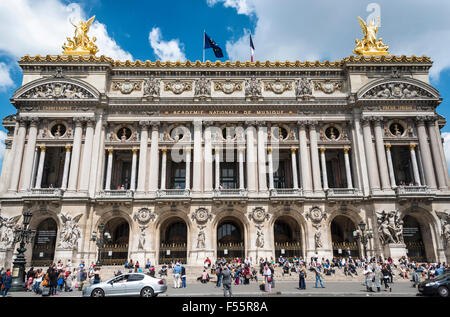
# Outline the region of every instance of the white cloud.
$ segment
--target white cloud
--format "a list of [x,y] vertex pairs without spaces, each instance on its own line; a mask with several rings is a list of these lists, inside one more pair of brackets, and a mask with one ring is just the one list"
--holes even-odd
[[150,45],[153,49],[155,54],[160,60],[165,61],[180,61],[184,62],[186,59],[184,51],[184,45],[177,39],[173,39],[169,41],[163,41],[161,31],[159,27],[154,27],[149,34],[149,39]]
[[12,86],[14,83],[11,78],[9,72],[9,68],[5,63],[1,63],[0,61],[0,89],[10,86]]
[[6,148],[6,146],[4,142],[7,137],[7,133],[3,131],[0,130],[0,171],[2,166],[5,152]]
[[236,8],[238,14],[250,15],[254,12],[254,8],[252,4],[252,3],[247,0],[207,0],[207,4],[211,7],[218,3],[224,3],[222,4],[226,7]]
[[[74,33],[74,27],[69,23],[69,18],[76,22],[90,18],[77,3],[64,4],[62,0],[43,0],[39,1],[25,0],[0,0],[0,53],[16,59],[26,54],[34,55],[38,54],[43,55],[51,54],[54,55],[62,53],[62,46],[66,41],[66,37],[73,37]],[[106,26],[98,21],[99,17],[96,18],[88,34],[97,38],[96,44],[99,48],[97,55],[104,55],[115,59],[119,59],[123,60],[128,59],[133,60],[132,55],[124,50],[108,35]]]
[[444,145],[443,143],[445,156],[446,157],[446,161],[449,172],[450,174],[450,132],[444,132],[440,134],[444,140]]
[[[362,38],[362,33],[357,20],[357,15],[365,19],[372,13],[365,10],[370,1],[359,1],[354,0],[342,1],[329,0],[311,1],[286,0],[282,1],[262,0],[205,0],[211,6],[221,2],[225,7],[234,7],[238,14],[244,14],[254,16],[256,24],[252,37],[256,49],[255,58],[262,61],[269,60],[339,60],[352,54],[355,38]],[[450,12],[450,1],[446,0],[428,1],[425,5],[423,0],[404,0],[400,1],[378,0],[381,10],[381,19],[382,23],[379,33],[385,43],[390,46],[390,53],[397,55],[426,55],[431,57],[434,62],[430,75],[437,80],[440,72],[445,68],[450,67],[450,40],[450,25],[448,21],[448,12]],[[231,60],[250,60],[248,33],[244,33],[243,37],[227,42],[226,48]]]

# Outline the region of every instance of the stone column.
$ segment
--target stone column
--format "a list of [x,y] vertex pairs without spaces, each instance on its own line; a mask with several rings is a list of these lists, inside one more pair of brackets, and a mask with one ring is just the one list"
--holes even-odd
[[35,188],[40,189],[41,187],[43,172],[44,165],[45,159],[46,146],[41,146],[40,148],[41,150],[40,155],[38,168],[37,175],[36,184]]
[[95,193],[101,190],[101,185],[99,186],[97,185],[102,176],[103,168],[104,149],[105,133],[105,129],[106,127],[105,122],[103,119],[103,109],[98,109],[95,119],[96,120],[93,139],[91,163],[90,163],[89,190],[89,198],[95,198]]
[[[305,127],[305,122],[300,121],[298,122],[299,136],[300,162],[300,166],[302,179],[302,187],[305,192],[311,192],[312,187],[311,180],[311,170],[310,163],[308,155],[307,143]],[[313,155],[313,151],[311,148],[311,155]]]
[[150,158],[150,162],[149,185],[149,192],[156,192],[158,189],[158,184],[159,162],[159,131],[160,121],[151,121],[152,130],[151,137]]
[[240,147],[238,149],[239,168],[239,187],[242,191],[243,190],[245,189],[244,174],[244,148]]
[[31,179],[30,188],[34,188],[36,179],[36,175],[38,162],[38,157],[39,151],[38,147],[35,147],[35,150],[33,156],[33,166],[32,170]]
[[328,190],[327,170],[326,165],[326,158],[325,154],[326,148],[322,147],[320,148],[321,158],[322,172],[323,188],[325,191]]
[[19,183],[20,174],[21,170],[24,148],[26,132],[26,121],[23,119],[18,119],[19,123],[19,127],[17,135],[17,142],[15,147],[14,160],[12,166],[12,173],[10,186],[9,191],[17,191]]
[[215,190],[219,190],[220,188],[220,151],[218,147],[216,147],[215,150]]
[[363,127],[363,131],[364,145],[367,162],[367,167],[369,175],[369,182],[371,190],[379,190],[380,186],[378,168],[375,152],[373,146],[371,128],[370,124],[370,120],[366,118],[362,119]]
[[70,162],[71,154],[71,148],[73,148],[69,145],[65,146],[66,151],[65,158],[64,166],[63,177],[62,182],[61,189],[65,190],[67,187],[68,178]]
[[386,156],[383,137],[383,134],[381,126],[382,117],[375,119],[374,129],[376,146],[376,148],[378,161],[378,165],[380,170],[381,185],[383,190],[390,189],[391,187],[389,180],[388,169],[386,160]]
[[[269,182],[269,188],[270,190],[274,189],[273,169],[272,153],[272,149],[273,148],[269,147],[267,149],[268,166]],[[297,185],[298,187],[298,183],[297,181]]]
[[39,120],[36,118],[32,118],[30,125],[28,136],[28,140],[25,151],[24,155],[23,168],[22,167],[23,173],[23,179],[21,183],[20,191],[26,191],[30,188],[32,176],[32,170],[34,158],[34,154],[36,146],[36,141],[38,129]]
[[193,122],[194,128],[194,133],[193,166],[193,186],[192,190],[195,192],[202,192],[202,174],[203,176],[202,169],[202,121],[197,121],[197,120]]
[[255,128],[252,126],[256,123],[252,122],[246,122],[247,126],[246,132],[247,136],[247,141],[246,145],[247,149],[247,187],[249,192],[257,192],[257,160],[254,149],[254,134]]
[[259,192],[267,192],[267,186],[266,165],[266,152],[265,145],[267,138],[267,133],[263,130],[266,129],[265,122],[258,122],[257,143],[258,175]]
[[426,185],[431,189],[437,189],[435,175],[432,162],[432,156],[428,142],[428,137],[426,132],[424,118],[420,117],[416,122],[417,132],[419,140],[419,145],[422,157],[422,161],[424,166]]
[[203,172],[204,178],[204,192],[208,192],[212,191],[213,187],[212,180],[212,173],[213,169],[212,164],[212,132],[211,134],[212,126],[212,122],[205,122],[204,141],[204,174]]
[[419,171],[417,162],[415,150],[416,144],[410,144],[411,162],[412,160],[414,178],[415,182],[418,186],[421,186]]
[[148,133],[149,121],[140,121],[139,124],[140,124],[141,132],[140,138],[139,159],[138,182],[137,188],[137,192],[145,192],[146,190],[145,186],[146,182],[147,166],[147,161],[148,139]]
[[71,161],[69,176],[69,180],[68,191],[77,191],[77,184],[79,169],[80,156],[81,152],[82,132],[82,122],[80,118],[75,118],[75,128],[73,146]]
[[[296,153],[297,147],[291,147],[291,159],[292,167],[293,183],[293,187],[294,189],[298,189],[298,176],[296,160]],[[273,183],[273,178],[272,180]],[[273,173],[272,176],[273,177]]]
[[386,154],[389,171],[390,179],[392,188],[394,188],[396,187],[395,174],[393,167],[392,157],[390,149],[391,148],[391,144],[386,144]]
[[444,163],[441,158],[440,152],[439,145],[436,134],[434,119],[427,122],[429,137],[431,145],[431,150],[434,164],[437,178],[438,184],[440,190],[446,190],[447,188],[446,180],[447,176],[444,169],[443,164]]
[[134,191],[136,188],[136,175],[137,157],[137,153],[138,149],[134,148],[132,150],[132,165],[131,178],[130,189]]
[[105,190],[111,190],[111,177],[112,171],[113,153],[113,149],[111,148],[109,149],[108,150],[108,154],[107,171],[105,187]]
[[165,148],[161,148],[162,157],[161,158],[161,179],[160,188],[161,190],[165,190],[166,188],[166,178],[167,160],[167,148],[163,147]]
[[317,122],[315,121],[311,121],[309,126],[310,144],[311,166],[313,181],[314,191],[321,191],[322,189],[321,181],[320,176],[320,171],[319,154],[317,142],[317,135],[316,128]]
[[89,179],[93,152],[92,145],[93,147],[94,129],[94,118],[89,118],[87,122],[85,140],[82,161],[82,167],[81,165],[82,170],[80,184],[80,190],[88,192],[89,187]]
[[346,147],[344,149],[344,157],[346,172],[347,183],[347,187],[350,189],[354,188],[353,187],[352,175],[351,170],[349,156],[348,151],[349,153],[350,148]]
[[189,148],[186,148],[186,156],[185,160],[186,164],[185,189],[188,190],[190,189],[190,184],[191,162],[191,148],[187,147]]

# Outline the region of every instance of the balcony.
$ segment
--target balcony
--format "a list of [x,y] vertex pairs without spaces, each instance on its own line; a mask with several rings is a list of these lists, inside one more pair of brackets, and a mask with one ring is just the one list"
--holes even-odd
[[102,190],[101,192],[100,190],[99,196],[100,198],[109,199],[113,199],[126,198],[130,199],[133,198],[134,194],[134,191],[130,190]]
[[229,198],[238,197],[246,197],[247,195],[247,191],[244,189],[220,189],[218,190],[214,190],[214,197],[216,198],[231,197]]
[[295,197],[302,196],[302,194],[303,194],[301,189],[287,188],[278,188],[274,189],[271,189],[270,192],[270,196],[273,197],[277,197],[281,198],[286,197]]
[[358,198],[362,197],[362,193],[359,189],[353,188],[329,188],[327,192],[327,198],[344,198],[348,199],[353,198]]
[[63,193],[63,190],[59,188],[42,188],[36,189],[38,188],[33,188],[29,191],[28,191],[27,195],[33,197],[59,198],[62,197]]
[[428,187],[429,186],[398,186],[395,190],[396,194],[400,196],[416,197],[417,196],[430,196],[434,194]]
[[186,189],[161,189],[157,191],[157,198],[186,198],[190,197],[190,190]]

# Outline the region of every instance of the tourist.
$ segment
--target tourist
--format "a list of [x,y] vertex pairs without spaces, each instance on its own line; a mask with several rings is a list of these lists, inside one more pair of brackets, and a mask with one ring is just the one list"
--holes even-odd
[[174,268],[173,267],[174,281],[174,288],[180,288],[181,282],[180,278],[181,274],[181,268],[180,263],[177,262]]
[[205,271],[207,270],[203,270],[203,272],[201,278],[201,283],[204,284],[208,282],[209,282],[209,276],[207,272]]
[[65,273],[61,270],[58,271],[57,284],[57,290],[60,292],[62,292],[62,290],[64,283]]
[[85,270],[84,271],[84,267],[80,267],[77,276],[77,286],[79,291],[82,291],[82,289],[87,278],[87,274]]
[[303,264],[300,264],[300,267],[298,268],[299,280],[299,289],[306,289],[306,285],[305,280],[307,276],[307,272],[306,269]]
[[224,297],[226,297],[228,291],[230,298],[232,295],[232,288],[231,273],[227,265],[226,264],[221,273],[222,277],[222,281],[224,292]]
[[49,283],[50,291],[49,295],[52,296],[56,296],[57,294],[58,279],[59,275],[58,271],[52,267],[48,273]]
[[67,270],[65,273],[65,277],[64,282],[65,292],[72,292],[72,279],[73,277],[70,270]]
[[1,289],[3,298],[4,296],[5,298],[8,292],[11,287],[12,283],[12,278],[10,269],[6,269],[8,270],[3,274],[2,278],[2,282]]
[[181,288],[186,288],[186,270],[184,265],[181,265]]
[[146,264],[145,265],[145,269],[149,269],[151,267],[151,263],[149,259],[147,258]]
[[373,268],[374,275],[374,279],[373,279],[376,289],[377,287],[377,292],[380,292],[381,290],[381,281],[383,277],[381,271],[380,265],[376,263],[374,263]]
[[385,286],[385,290],[386,292],[388,288],[391,293],[392,291],[392,290],[390,286],[388,285],[388,281],[389,281],[392,275],[391,276],[390,272],[385,264],[384,264],[381,271],[383,276],[383,281]]
[[365,265],[364,269],[363,274],[365,277],[365,282],[366,290],[369,292],[374,292],[372,288],[372,281],[373,277],[371,269],[367,266],[369,265]]
[[272,272],[267,264],[266,264],[264,268],[263,275],[265,279],[265,291],[267,292],[271,292],[272,280]]
[[318,288],[318,283],[320,282],[321,287],[324,288],[323,281],[323,279],[321,271],[320,264],[317,263],[313,268],[313,269],[315,273],[316,280],[315,281],[315,288]]
[[220,265],[219,264],[216,268],[215,273],[217,277],[217,280],[216,287],[220,287],[222,282],[222,266]]
[[34,286],[33,288],[34,292],[38,295],[41,294],[40,285],[42,282],[43,277],[44,273],[43,274],[42,269],[38,269],[35,274],[34,282]]

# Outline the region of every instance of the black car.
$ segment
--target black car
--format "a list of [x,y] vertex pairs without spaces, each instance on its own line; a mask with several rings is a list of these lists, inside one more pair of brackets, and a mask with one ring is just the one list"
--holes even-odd
[[418,289],[421,295],[438,295],[442,297],[449,297],[450,287],[450,273],[445,273],[440,275],[433,279],[428,279],[422,282],[418,285]]

